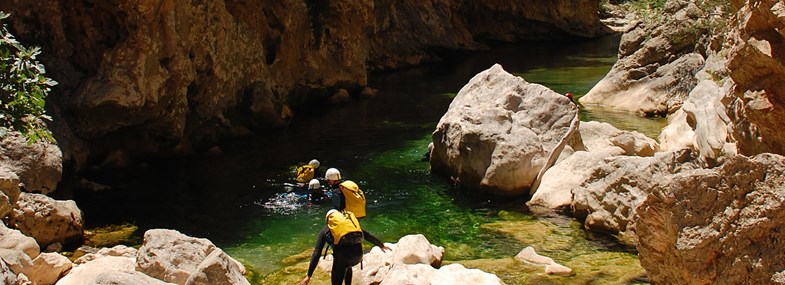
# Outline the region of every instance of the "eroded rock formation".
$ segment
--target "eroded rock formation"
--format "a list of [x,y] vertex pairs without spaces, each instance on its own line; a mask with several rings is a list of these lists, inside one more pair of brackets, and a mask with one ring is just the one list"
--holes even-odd
[[581,138],[584,146],[583,150],[574,151],[569,149],[562,154],[564,157],[561,161],[545,172],[542,178],[542,182],[527,204],[534,212],[555,210],[560,211],[570,207],[573,202],[573,191],[579,189],[583,183],[602,178],[593,176],[604,176],[609,171],[599,171],[600,166],[612,161],[614,156],[639,156],[639,158],[630,158],[622,157],[618,159],[640,160],[644,157],[653,156],[659,148],[657,142],[640,133],[620,130],[607,123],[590,121],[581,123],[577,137]]
[[785,80],[785,59],[782,55],[785,48],[785,5],[782,1],[770,0],[752,1],[732,0],[730,2],[736,12],[732,26],[733,32],[729,38],[733,47],[731,48],[727,66],[730,77],[733,81],[733,89],[723,100],[727,103],[727,112],[732,121],[733,136],[738,145],[739,152],[746,155],[752,155],[765,152],[785,154],[785,134],[782,130],[782,122],[785,122]]
[[785,157],[771,154],[762,154],[751,158],[740,156],[732,157],[719,169],[702,170],[676,175],[671,182],[659,185],[638,209],[638,215],[635,219],[640,243],[638,247],[642,265],[646,268],[653,283],[664,284],[768,284],[781,283],[782,272],[785,267],[785,259],[781,250],[785,236],[781,230],[785,217],[785,192],[782,187],[785,182]]
[[690,91],[694,88],[697,82],[694,76],[703,66],[705,58],[701,51],[705,50],[713,23],[717,22],[722,16],[722,11],[706,10],[714,7],[701,7],[690,1],[673,0],[667,1],[662,14],[655,15],[660,20],[651,20],[633,25],[622,37],[619,49],[619,59],[608,74],[584,96],[580,98],[580,102],[587,105],[596,104],[613,107],[614,109],[636,113],[647,116],[665,116],[678,110]]

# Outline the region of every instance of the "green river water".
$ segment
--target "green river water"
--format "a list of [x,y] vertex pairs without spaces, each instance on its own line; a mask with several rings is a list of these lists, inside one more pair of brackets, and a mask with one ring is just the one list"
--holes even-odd
[[[442,63],[372,76],[369,85],[379,90],[376,97],[337,107],[325,108],[308,107],[296,110],[295,120],[286,128],[231,142],[221,146],[222,154],[153,162],[123,171],[95,171],[89,179],[111,186],[114,190],[76,197],[89,226],[128,223],[138,226],[140,233],[149,228],[171,228],[192,236],[206,238],[246,265],[254,274],[252,281],[259,284],[293,283],[303,277],[306,259],[299,255],[312,247],[329,205],[294,204],[275,199],[284,190],[281,184],[290,180],[292,167],[316,157],[322,162],[321,172],[330,167],[340,168],[345,178],[358,182],[368,198],[368,215],[362,226],[386,242],[395,242],[406,234],[423,234],[431,243],[445,248],[445,262],[459,262],[469,267],[496,273],[506,284],[627,284],[645,282],[645,275],[633,251],[620,246],[609,237],[584,231],[578,222],[563,216],[535,217],[526,208],[524,198],[498,198],[470,192],[453,186],[448,179],[430,175],[428,162],[421,160],[436,124],[456,93],[473,75],[498,62],[510,72],[563,93],[584,94],[605,75],[615,61],[619,37],[615,36],[581,43],[510,45],[459,57]],[[656,138],[665,120],[642,119],[631,115],[594,109],[582,111],[583,120],[607,121],[622,129],[635,130]],[[529,244],[538,252],[574,269],[576,274],[570,277],[546,276],[540,268],[512,261],[512,257]],[[271,199],[280,203],[271,207]]]

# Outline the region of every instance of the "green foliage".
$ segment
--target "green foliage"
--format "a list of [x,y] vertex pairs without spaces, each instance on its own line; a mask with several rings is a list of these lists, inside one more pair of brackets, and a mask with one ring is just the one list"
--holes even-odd
[[[40,49],[36,47],[28,48],[19,43],[8,30],[6,24],[2,23],[0,29],[0,135],[4,135],[10,130],[18,131],[27,137],[28,143],[44,140],[54,141],[51,134],[46,127],[43,120],[50,119],[45,114],[45,99],[51,87],[58,83],[44,76],[45,72],[44,66],[39,63],[36,58],[40,53]],[[9,14],[0,12],[0,22],[8,18]]]

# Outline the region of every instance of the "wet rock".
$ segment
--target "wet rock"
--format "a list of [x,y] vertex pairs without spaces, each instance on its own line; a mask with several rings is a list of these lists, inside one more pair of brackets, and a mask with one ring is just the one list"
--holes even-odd
[[550,154],[566,135],[578,110],[567,98],[541,85],[528,83],[524,79],[509,74],[498,64],[474,76],[459,92],[442,118],[433,134],[434,147],[430,157],[431,169],[435,172],[453,177],[465,187],[479,189],[500,195],[513,196],[525,193],[532,185],[540,170],[545,166]]
[[329,100],[332,104],[344,104],[349,102],[353,99],[352,98],[348,91],[344,89],[340,89],[330,97]]

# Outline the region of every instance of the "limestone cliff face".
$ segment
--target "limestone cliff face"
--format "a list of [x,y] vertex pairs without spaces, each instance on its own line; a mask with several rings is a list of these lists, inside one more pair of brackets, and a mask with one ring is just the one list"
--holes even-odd
[[766,152],[785,154],[785,134],[782,130],[782,126],[785,121],[785,58],[785,4],[781,1],[772,0],[750,1],[735,0],[730,3],[736,11],[732,41],[733,46],[730,52],[727,68],[733,83],[731,92],[723,98],[726,103],[726,110],[732,121],[731,127],[740,153],[750,155]]
[[785,280],[785,263],[782,249],[785,235],[781,229],[785,220],[785,205],[782,184],[785,179],[785,157],[771,154],[761,154],[750,158],[739,156],[732,157],[720,168],[697,170],[676,175],[670,180],[652,189],[652,193],[637,210],[638,215],[635,219],[640,243],[638,247],[641,264],[646,269],[653,284],[782,284]]
[[199,1],[169,0],[104,2],[87,0],[29,1],[10,0],[0,2],[0,10],[11,12],[10,28],[23,42],[43,46],[43,61],[52,77],[61,83],[50,99],[59,123],[74,131],[72,137],[61,139],[85,141],[95,161],[123,149],[129,156],[186,153],[200,146],[208,146],[222,137],[247,133],[249,129],[283,126],[293,114],[290,106],[323,99],[342,87],[352,92],[367,84],[367,70],[399,67],[436,59],[440,50],[475,49],[481,46],[476,40],[486,39],[509,40],[597,36],[608,32],[597,16],[598,1],[533,1],[510,3],[506,1],[403,1],[367,0]]
[[664,10],[673,14],[673,20],[658,26],[641,24],[630,29],[621,39],[619,55],[620,59],[605,78],[580,100],[583,104],[596,104],[609,105],[619,109],[646,114],[670,114],[671,125],[659,136],[664,149],[694,148],[705,160],[714,161],[736,153],[751,155],[769,152],[785,154],[785,136],[780,127],[785,118],[785,59],[782,55],[785,45],[785,4],[775,0],[732,0],[724,6],[698,6],[696,1],[668,0]]
[[705,58],[705,51],[713,29],[723,17],[722,11],[714,11],[712,6],[698,6],[691,1],[677,0],[669,0],[657,18],[634,22],[623,35],[619,49],[619,59],[606,76],[599,82],[579,101],[585,105],[605,105],[620,111],[632,112],[644,116],[665,116],[674,112],[680,108],[687,95],[696,85],[697,81],[694,77],[704,64]]

